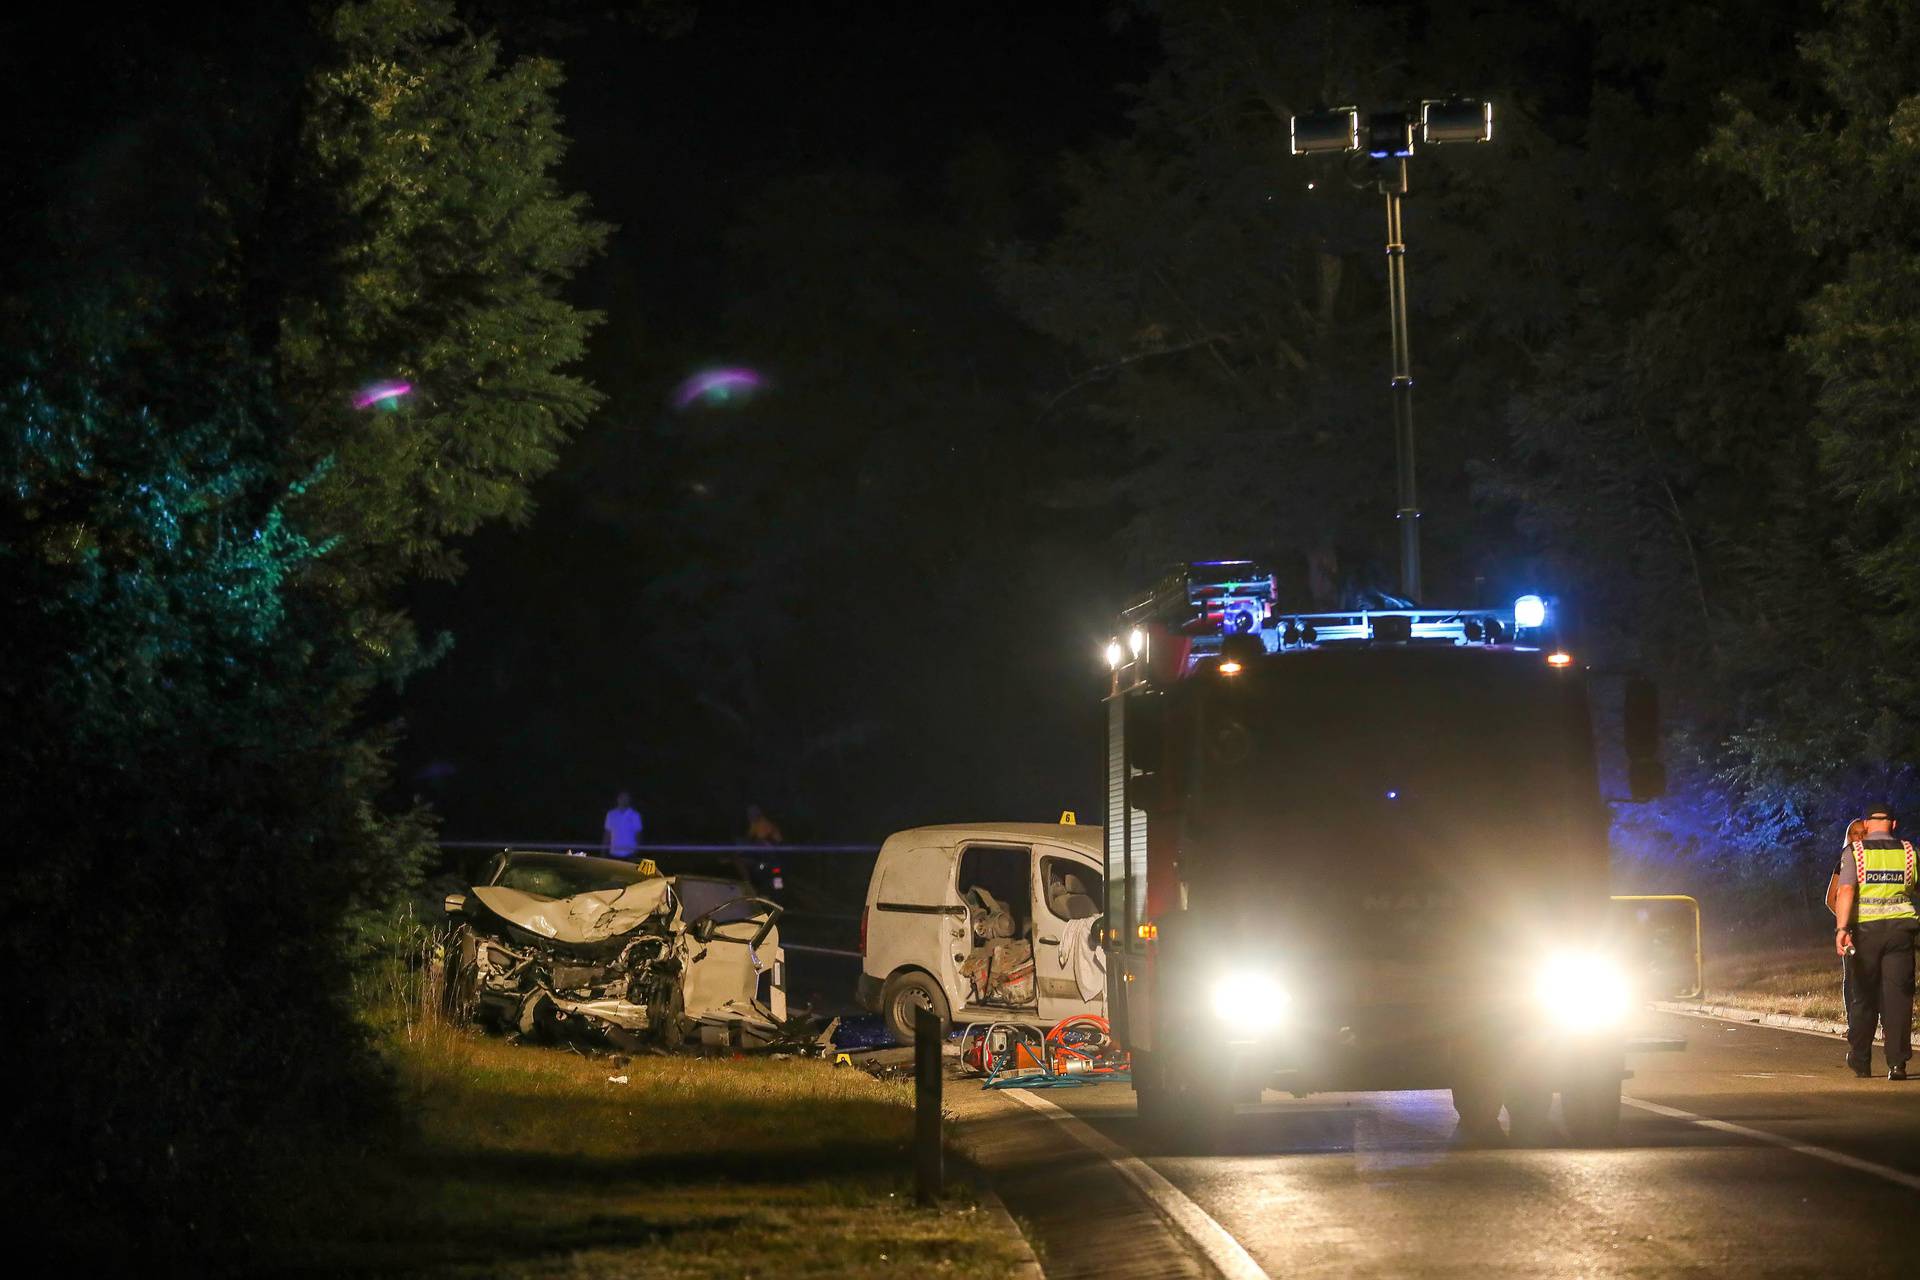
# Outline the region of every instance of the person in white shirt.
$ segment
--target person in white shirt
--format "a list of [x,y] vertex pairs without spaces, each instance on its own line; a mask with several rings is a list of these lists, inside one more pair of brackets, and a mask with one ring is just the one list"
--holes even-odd
[[622,789],[617,795],[614,808],[606,814],[603,831],[604,847],[608,856],[619,859],[631,859],[636,852],[643,826],[642,816],[631,806],[630,793]]

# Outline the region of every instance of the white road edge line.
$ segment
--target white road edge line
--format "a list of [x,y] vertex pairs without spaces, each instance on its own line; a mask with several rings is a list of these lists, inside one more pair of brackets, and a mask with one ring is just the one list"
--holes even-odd
[[1920,1191],[1920,1177],[1906,1172],[1827,1148],[1794,1140],[1772,1133],[1698,1115],[1679,1109],[1630,1097],[1623,1096],[1623,1103],[1644,1111],[1757,1141],[1879,1177],[1912,1190]]
[[1174,1185],[1139,1158],[1063,1108],[1045,1098],[1024,1090],[1008,1089],[1004,1094],[1060,1125],[1078,1143],[1105,1160],[1142,1193],[1157,1210],[1184,1233],[1210,1266],[1229,1280],[1272,1280],[1231,1233]]

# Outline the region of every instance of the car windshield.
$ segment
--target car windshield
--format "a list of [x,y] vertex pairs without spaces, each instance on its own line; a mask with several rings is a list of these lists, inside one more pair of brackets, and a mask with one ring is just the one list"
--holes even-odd
[[1399,885],[1442,868],[1506,878],[1575,864],[1604,866],[1605,813],[1599,801],[1583,680],[1531,658],[1481,652],[1313,653],[1268,661],[1238,680],[1195,686],[1200,698],[1187,771],[1196,804],[1188,814],[1197,838],[1219,852],[1212,861],[1244,884],[1253,864],[1300,855],[1322,862],[1328,883],[1355,894],[1357,885]]
[[[674,883],[681,900],[683,920],[692,921],[735,899],[753,895],[751,887],[738,881],[689,876],[677,876]],[[716,923],[728,923],[753,918],[759,911],[749,903],[738,903],[715,913],[713,917]]]
[[506,862],[493,884],[543,897],[558,899],[591,892],[620,891],[648,878],[635,866],[626,866],[603,859],[541,853],[509,854]]

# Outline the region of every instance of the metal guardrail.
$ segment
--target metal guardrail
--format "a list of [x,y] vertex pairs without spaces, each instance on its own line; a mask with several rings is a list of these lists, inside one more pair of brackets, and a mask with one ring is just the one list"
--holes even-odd
[[[762,857],[790,853],[877,853],[880,844],[642,844],[637,847],[638,854],[663,853],[738,853]],[[604,849],[602,841],[583,841],[443,840],[435,843],[442,849],[551,851],[565,852]]]
[[1691,911],[1693,926],[1693,950],[1694,985],[1692,991],[1676,993],[1672,998],[1698,998],[1704,993],[1704,956],[1701,912],[1698,900],[1688,895],[1668,894],[1647,895],[1613,895],[1611,900],[1615,902],[1671,902],[1687,904]]

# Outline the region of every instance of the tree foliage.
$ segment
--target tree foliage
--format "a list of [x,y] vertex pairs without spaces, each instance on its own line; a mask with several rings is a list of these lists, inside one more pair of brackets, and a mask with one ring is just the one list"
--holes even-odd
[[[529,481],[552,469],[559,447],[599,400],[567,367],[580,359],[592,317],[560,298],[559,287],[601,244],[606,229],[584,219],[584,197],[561,193],[555,173],[565,145],[552,95],[560,79],[557,65],[540,57],[503,65],[495,42],[465,34],[446,5],[406,1],[344,6],[330,20],[337,59],[315,76],[303,127],[307,190],[335,204],[358,231],[339,246],[332,289],[300,300],[282,319],[279,370],[290,400],[302,407],[290,453],[299,466],[329,465],[302,508],[312,526],[343,539],[335,560],[381,588],[412,574],[453,575],[460,561],[449,541],[495,519],[523,523],[531,506]],[[371,420],[340,391],[385,378],[401,378],[414,387],[403,417]]]
[[[1002,288],[1030,323],[1081,352],[1083,366],[1048,402],[1057,429],[1076,419],[1116,424],[1133,444],[1118,481],[1132,511],[1137,569],[1232,548],[1277,553],[1283,573],[1304,589],[1309,554],[1349,589],[1389,585],[1393,480],[1383,268],[1384,216],[1373,170],[1286,156],[1287,116],[1325,102],[1388,102],[1427,83],[1477,82],[1541,33],[1516,7],[1514,24],[1476,43],[1447,30],[1416,40],[1413,7],[1379,3],[1332,10],[1307,6],[1165,6],[1167,64],[1141,91],[1130,136],[1068,162],[1066,230],[1044,245],[1013,249],[1002,261]],[[1571,300],[1549,229],[1568,220],[1564,150],[1519,103],[1503,120],[1504,148],[1462,148],[1416,168],[1407,209],[1422,466],[1432,580],[1454,592],[1495,571],[1476,554],[1464,463],[1483,452],[1499,407],[1528,357],[1558,325]],[[1515,57],[1496,84],[1513,103]]]
[[[427,835],[425,815],[380,807],[391,730],[366,719],[367,691],[410,671],[416,656],[389,589],[406,574],[454,571],[446,538],[525,509],[526,489],[593,398],[563,372],[590,320],[558,301],[558,288],[599,237],[551,178],[560,147],[547,64],[506,64],[434,0],[371,0],[334,9],[314,26],[274,13],[131,31],[125,44],[79,43],[68,56],[125,59],[121,96],[77,109],[34,103],[37,146],[13,157],[19,243],[0,315],[0,573],[12,613],[0,645],[0,683],[9,726],[0,812],[16,853],[7,891],[10,1057],[26,1070],[8,1128],[13,1202],[55,1205],[46,1228],[78,1250],[128,1249],[156,1226],[187,1250],[244,1235],[252,1178],[299,1144],[359,1132],[385,1109],[381,1081],[349,999],[358,921],[386,904],[412,874]],[[371,415],[347,407],[360,381],[397,374],[419,383],[423,408]]]
[[1920,530],[1913,525],[1911,495],[1919,471],[1920,327],[1912,304],[1920,274],[1920,240],[1913,228],[1920,197],[1912,172],[1920,147],[1920,18],[1903,5],[1841,0],[1798,41],[1797,95],[1782,110],[1778,95],[1730,92],[1733,109],[1706,154],[1780,223],[1782,247],[1798,259],[1785,295],[1796,311],[1776,332],[1770,349],[1805,381],[1787,425],[1794,446],[1772,460],[1793,463],[1779,486],[1792,545],[1749,565],[1774,613],[1754,638],[1773,675],[1753,719],[1734,738],[1730,773],[1746,797],[1829,829],[1861,793],[1912,797],[1920,740],[1911,658],[1920,639]]

